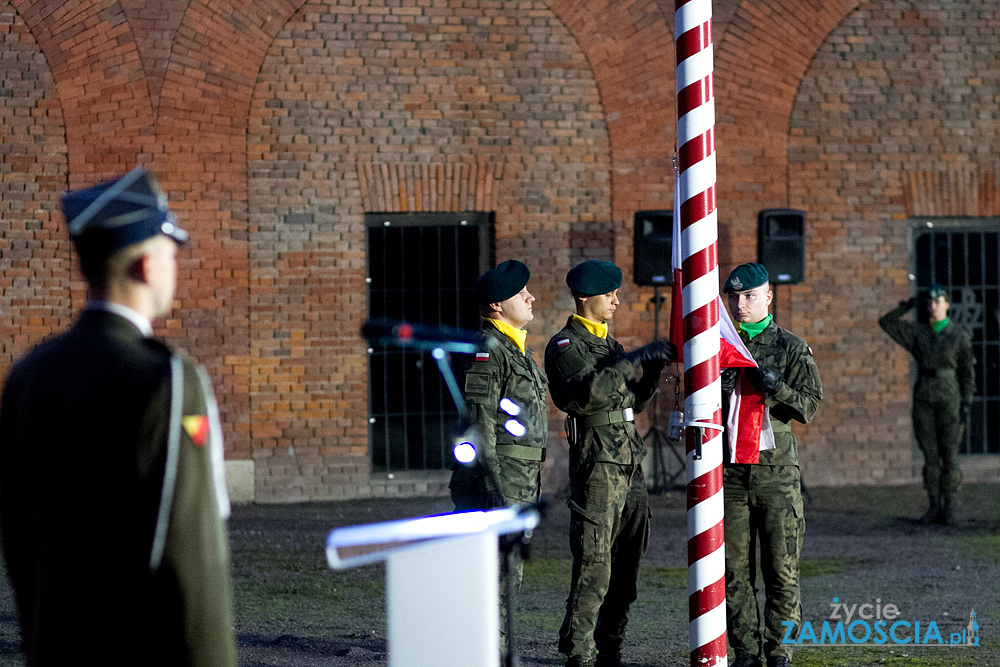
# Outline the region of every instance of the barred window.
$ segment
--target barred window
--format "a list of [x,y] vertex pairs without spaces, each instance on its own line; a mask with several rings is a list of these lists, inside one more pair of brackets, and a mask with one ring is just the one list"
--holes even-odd
[[[371,213],[365,214],[369,318],[383,317],[428,325],[478,329],[479,318],[471,287],[475,278],[493,265],[493,214],[473,211],[469,213]],[[369,439],[373,470],[384,472],[449,468],[452,462],[452,438],[457,427],[457,412],[436,363],[429,353],[389,346],[375,346],[369,349]]]
[[1000,441],[994,435],[1000,431],[1000,274],[1000,236],[997,219],[925,220],[915,224],[913,231],[913,272],[919,290],[936,283],[945,286],[951,296],[950,320],[961,325],[970,333],[976,362],[976,395],[972,405],[970,421],[960,450],[962,454],[1000,454]]

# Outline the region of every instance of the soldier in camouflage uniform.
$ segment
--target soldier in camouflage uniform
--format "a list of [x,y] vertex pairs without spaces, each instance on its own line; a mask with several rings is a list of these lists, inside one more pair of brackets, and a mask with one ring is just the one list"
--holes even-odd
[[[749,350],[758,364],[758,368],[726,369],[723,374],[723,393],[727,398],[741,371],[752,386],[765,395],[776,448],[760,451],[758,464],[735,464],[727,462],[723,469],[724,493],[727,615],[729,639],[736,656],[734,667],[759,667],[762,650],[769,667],[786,667],[791,661],[791,646],[780,644],[786,632],[785,621],[801,624],[801,601],[799,583],[799,562],[805,527],[796,441],[789,424],[793,419],[804,424],[813,418],[823,393],[820,378],[810,347],[802,339],[776,326],[768,310],[773,297],[766,268],[756,262],[734,268],[724,287],[730,311]],[[765,592],[764,631],[762,637],[756,593],[756,546],[759,539]]]
[[953,520],[955,504],[953,498],[959,487],[962,476],[959,460],[959,448],[975,390],[975,361],[969,336],[965,330],[949,321],[948,312],[950,304],[946,289],[935,284],[920,304],[928,321],[911,322],[902,319],[903,315],[917,305],[918,299],[912,298],[882,317],[878,323],[886,333],[912,354],[918,368],[918,377],[913,390],[912,417],[914,432],[925,461],[923,471],[924,484],[929,497],[929,508],[921,520],[925,523],[949,523]]
[[[517,260],[507,260],[477,279],[474,290],[482,319],[479,335],[485,351],[471,357],[464,371],[464,396],[471,420],[476,429],[476,460],[472,466],[456,464],[450,485],[453,500],[457,511],[488,509],[538,501],[548,428],[547,421],[546,380],[525,345],[526,332],[523,327],[533,319],[533,297],[527,289],[530,273],[527,266]],[[506,645],[507,582],[501,588],[501,643]],[[511,574],[514,591],[521,586],[523,567],[518,560]],[[508,423],[514,417],[517,423]]]
[[577,313],[569,318],[565,327],[548,342],[544,361],[555,405],[567,413],[567,430],[570,447],[570,543],[573,560],[572,580],[565,618],[560,632],[559,651],[567,656],[566,667],[593,665],[596,649],[596,664],[603,667],[619,666],[630,604],[636,599],[639,562],[648,544],[650,515],[647,503],[647,490],[640,464],[645,453],[644,442],[634,426],[634,414],[641,411],[654,392],[663,366],[676,358],[676,348],[667,341],[656,341],[628,354],[608,333],[607,325],[619,303],[617,292],[622,280],[622,271],[610,262],[592,260],[573,267],[566,280],[574,296]]

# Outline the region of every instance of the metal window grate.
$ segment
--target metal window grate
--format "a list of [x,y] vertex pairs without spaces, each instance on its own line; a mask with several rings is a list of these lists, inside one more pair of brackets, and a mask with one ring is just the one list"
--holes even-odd
[[960,450],[962,454],[1000,454],[1000,373],[1000,241],[1000,220],[937,220],[920,223],[913,228],[913,249],[914,273],[919,290],[938,282],[948,288],[952,303],[949,313],[950,318],[970,332],[976,361],[976,395],[972,406],[970,423]]
[[[479,326],[478,310],[472,296],[472,281],[492,265],[493,217],[488,213],[365,214],[369,317],[383,317],[430,325],[444,325],[475,329]],[[452,465],[451,440],[456,428],[456,410],[434,360],[425,352],[382,346],[369,348],[369,440],[373,470],[387,472],[442,469]]]

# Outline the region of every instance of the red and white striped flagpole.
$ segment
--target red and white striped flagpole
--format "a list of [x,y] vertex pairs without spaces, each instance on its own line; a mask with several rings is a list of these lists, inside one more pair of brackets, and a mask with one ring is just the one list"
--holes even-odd
[[685,416],[686,425],[689,589],[689,642],[692,667],[726,665],[726,621],[723,516],[720,367],[719,362],[720,340],[718,303],[719,289],[717,245],[718,227],[715,193],[716,178],[715,119],[713,85],[712,0],[675,0],[676,76],[679,156],[678,179],[680,210],[684,330]]

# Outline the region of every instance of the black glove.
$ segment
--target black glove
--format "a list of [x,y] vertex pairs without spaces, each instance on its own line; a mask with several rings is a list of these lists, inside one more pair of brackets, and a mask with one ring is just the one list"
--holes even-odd
[[910,299],[901,301],[899,302],[899,306],[909,310],[915,307],[917,303],[917,297],[911,297]]
[[753,387],[767,395],[771,395],[777,392],[780,388],[783,382],[782,376],[776,371],[770,368],[758,367],[750,367],[744,371],[748,379]]
[[668,340],[659,340],[650,343],[637,349],[626,355],[627,359],[635,365],[644,365],[654,361],[659,361],[665,363],[669,363],[675,360],[677,356],[677,347]]
[[723,368],[721,371],[721,386],[722,394],[728,396],[734,392],[739,375],[739,370],[736,368]]
[[960,416],[963,423],[968,424],[971,414],[971,404],[967,402],[962,402],[960,405]]
[[507,503],[503,493],[498,490],[491,491],[487,491],[486,505],[486,509],[505,507]]

